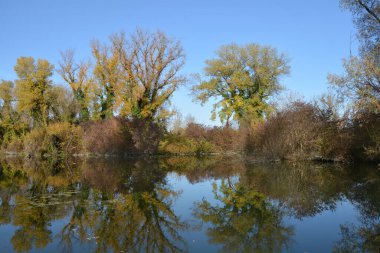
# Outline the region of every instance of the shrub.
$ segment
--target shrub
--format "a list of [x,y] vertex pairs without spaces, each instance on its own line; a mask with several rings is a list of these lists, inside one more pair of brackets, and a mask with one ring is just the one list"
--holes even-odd
[[197,142],[204,141],[210,143],[219,151],[243,151],[246,145],[245,141],[247,133],[244,128],[238,129],[234,129],[230,127],[208,127],[201,124],[193,123],[189,123],[183,132],[183,136],[199,141]]
[[126,121],[119,118],[111,118],[107,120],[97,121],[93,121],[87,122],[81,125],[84,130],[84,135],[83,140],[86,152],[94,154],[114,154],[126,152],[131,151],[132,147],[131,138],[126,130]]
[[359,160],[380,161],[380,115],[376,113],[366,112],[358,112],[355,116],[352,125],[352,136],[351,155],[355,160]]
[[127,121],[127,130],[132,141],[133,147],[133,153],[153,154],[158,152],[158,147],[161,139],[163,135],[163,128],[159,125],[151,121],[142,119],[135,118]]
[[287,106],[285,110],[278,112],[270,117],[265,121],[259,124],[253,131],[248,141],[251,151],[273,160],[278,159],[307,159],[321,156],[321,147],[326,144],[323,135],[325,130],[324,121],[320,116],[318,108],[310,104],[301,102],[295,102]]
[[159,148],[159,152],[167,154],[167,153],[172,154],[189,154],[196,153],[196,145],[195,141],[191,138],[186,137],[181,135],[171,134],[167,136],[160,143]]
[[160,143],[159,150],[160,153],[169,154],[193,154],[200,155],[215,152],[217,151],[213,144],[205,140],[197,140],[193,138],[181,135],[175,134],[170,134]]
[[38,128],[33,130],[24,137],[23,142],[23,150],[26,155],[37,157],[61,157],[66,156],[70,154],[77,154],[82,152],[82,129],[67,122],[57,123],[52,124],[45,128]]
[[106,120],[87,122],[82,125],[84,132],[84,144],[86,152],[94,154],[105,154],[109,155],[124,154],[149,154],[156,153],[162,134],[162,129],[155,123],[140,119],[127,119],[115,117]]

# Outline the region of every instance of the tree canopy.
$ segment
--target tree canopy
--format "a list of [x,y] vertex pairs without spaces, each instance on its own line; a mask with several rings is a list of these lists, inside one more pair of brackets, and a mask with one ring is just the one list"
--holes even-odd
[[221,46],[216,53],[216,58],[208,60],[204,69],[207,80],[201,82],[192,88],[197,99],[203,104],[212,98],[217,100],[214,106],[212,119],[215,119],[217,112],[221,121],[228,125],[231,118],[236,120],[240,123],[261,118],[268,112],[269,108],[268,100],[271,96],[282,89],[280,79],[289,73],[290,69],[287,57],[270,46],[263,46],[256,44],[249,44],[242,46],[235,44]]

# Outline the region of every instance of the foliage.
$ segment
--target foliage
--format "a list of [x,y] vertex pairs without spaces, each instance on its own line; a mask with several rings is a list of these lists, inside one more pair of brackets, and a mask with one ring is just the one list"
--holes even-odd
[[17,111],[21,114],[25,114],[31,117],[31,121],[30,124],[34,127],[46,127],[48,123],[51,106],[48,97],[48,92],[52,86],[52,82],[50,78],[53,74],[53,66],[46,60],[39,59],[36,63],[32,57],[22,57],[18,59],[14,68],[18,78],[16,81],[16,89]]
[[340,0],[342,7],[349,10],[353,13],[355,23],[357,27],[359,37],[362,43],[362,50],[366,51],[370,51],[380,53],[379,41],[380,37],[380,4],[378,0]]
[[221,47],[216,53],[217,58],[206,61],[205,74],[209,79],[193,87],[194,94],[201,103],[206,103],[211,97],[219,100],[214,104],[213,119],[216,119],[216,113],[219,109],[218,115],[221,121],[228,125],[231,118],[238,120],[240,124],[245,120],[249,122],[256,119],[260,119],[269,112],[268,99],[275,93],[281,89],[280,78],[289,73],[288,61],[284,54],[279,54],[276,49],[269,46],[263,46],[256,44],[248,44],[244,46],[239,46],[235,44],[230,44]]
[[197,140],[193,138],[181,135],[171,134],[163,139],[160,143],[159,150],[160,153],[167,154],[192,155],[190,154],[202,155],[211,153],[216,152],[215,146],[211,143],[205,140]]
[[101,119],[107,119],[113,116],[113,112],[116,110],[115,106],[117,87],[121,74],[119,65],[118,56],[113,48],[109,49],[106,45],[101,46],[99,42],[95,42],[92,46],[92,52],[95,59],[95,66],[93,72],[97,88],[95,94],[99,101],[98,102],[100,109],[99,115]]
[[380,112],[380,64],[378,57],[372,54],[365,54],[361,58],[352,56],[347,60],[343,60],[343,65],[345,72],[343,75],[330,74],[328,77],[330,84],[338,91],[339,95],[345,98],[346,100],[351,99],[354,105],[354,111],[359,111],[364,109],[376,112]]
[[162,133],[162,129],[158,124],[142,119],[135,118],[133,119],[127,119],[119,117],[115,117],[101,121],[92,121],[81,124],[84,130],[84,137],[83,139],[86,152],[91,154],[102,155],[111,155],[142,154],[149,154],[156,153]]
[[162,32],[149,33],[138,30],[127,39],[123,33],[116,35],[112,37],[112,51],[117,54],[120,65],[122,77],[119,94],[121,115],[131,115],[135,117],[153,119],[160,116],[164,106],[177,88],[186,82],[186,78],[178,74],[184,64],[185,58],[180,42],[169,38]]
[[367,110],[371,112],[379,112],[380,90],[380,46],[379,42],[380,36],[380,3],[376,0],[341,0],[342,6],[352,12],[354,16],[354,20],[357,27],[361,45],[360,44],[361,56],[352,56],[348,59],[343,60],[344,74],[340,75],[329,74],[329,81],[342,97],[349,97],[354,105],[354,110],[357,111]]
[[57,71],[65,82],[70,85],[75,99],[79,106],[79,114],[73,116],[77,118],[76,121],[81,122],[86,121],[90,119],[90,112],[91,90],[93,84],[91,79],[88,75],[89,64],[81,63],[83,64],[74,64],[74,50],[69,50],[60,54],[62,58],[60,63],[60,67]]
[[378,113],[363,112],[355,115],[352,125],[352,138],[351,153],[353,157],[357,160],[380,161],[380,130],[379,126],[380,122],[380,118]]
[[86,152],[94,154],[108,154],[108,155],[126,152],[131,151],[132,145],[130,138],[127,133],[125,125],[125,121],[119,118],[112,118],[107,120],[99,121],[92,121],[86,122],[81,125],[84,130],[83,142],[85,147]]
[[322,108],[317,105],[300,101],[296,101],[286,105],[284,109],[279,111],[272,115],[264,122],[257,125],[251,132],[247,141],[247,148],[255,153],[271,160],[284,159],[300,160],[320,158],[330,160],[346,160],[350,159],[350,133],[347,128],[340,128],[341,123],[339,119],[332,118],[328,108]]
[[68,123],[64,122],[62,123],[55,123],[50,125],[46,128],[38,128],[33,130],[25,136],[23,140],[24,152],[26,155],[33,156],[38,158],[45,157],[61,158],[68,155],[73,154],[77,154],[82,152],[82,128],[71,125]]
[[19,114],[13,110],[13,106],[14,90],[14,86],[13,82],[7,81],[0,81],[0,98],[1,102],[0,117],[1,122],[0,125],[1,144],[5,145],[20,136],[26,131],[27,127],[21,120]]

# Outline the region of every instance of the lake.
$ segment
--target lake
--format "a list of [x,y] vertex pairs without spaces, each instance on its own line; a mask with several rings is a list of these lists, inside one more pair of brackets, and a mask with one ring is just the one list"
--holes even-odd
[[198,158],[190,157],[179,157],[132,159],[93,159],[69,161],[34,161],[10,160],[1,162],[0,175],[0,252],[227,252],[380,252],[380,170],[374,165],[355,165],[308,163],[256,163],[240,157],[215,157]]

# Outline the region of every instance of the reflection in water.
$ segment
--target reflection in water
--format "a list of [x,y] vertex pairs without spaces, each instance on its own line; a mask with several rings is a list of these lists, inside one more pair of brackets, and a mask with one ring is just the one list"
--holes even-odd
[[[34,248],[40,249],[52,242],[51,222],[70,215],[69,221],[58,234],[62,252],[72,252],[74,242],[85,243],[95,243],[97,252],[122,251],[141,252],[179,252],[185,244],[178,231],[184,230],[187,226],[174,212],[171,207],[174,199],[178,196],[178,192],[171,189],[165,184],[165,173],[157,168],[157,162],[151,163],[142,161],[114,162],[112,167],[104,167],[107,163],[84,163],[80,169],[83,176],[82,180],[75,181],[71,173],[65,176],[39,164],[39,167],[12,170],[13,174],[3,169],[1,179],[3,184],[15,179],[18,174],[25,175],[18,171],[28,171],[31,182],[21,181],[20,185],[12,184],[16,188],[21,190],[1,192],[1,223],[10,223],[18,228],[12,238],[11,242],[15,251],[20,252],[28,251]],[[39,169],[42,173],[37,175]],[[14,196],[14,204],[11,203]],[[9,174],[14,176],[4,176]]]
[[360,227],[356,226],[352,224],[346,224],[341,226],[341,231],[342,239],[334,244],[334,253],[374,253],[379,252],[380,246],[380,224],[378,220],[377,222],[366,224],[364,224]]
[[[24,162],[16,160],[1,163],[0,171],[0,233],[3,225],[8,224],[13,230],[7,230],[9,241],[0,240],[0,244],[9,245],[16,252],[39,251],[53,245],[62,252],[178,252],[192,250],[191,233],[205,233],[208,244],[201,250],[207,252],[218,250],[225,252],[283,252],[300,242],[294,225],[286,222],[290,216],[300,224],[306,218],[321,216],[327,211],[335,211],[339,202],[347,202],[354,207],[359,217],[359,222],[349,221],[341,225],[341,238],[335,242],[334,247],[324,250],[338,252],[380,252],[380,172],[369,167],[351,168],[333,165],[307,164],[250,164],[238,157],[211,157],[200,159],[189,157],[171,157],[156,159],[139,159],[119,160],[115,159],[60,162],[32,161]],[[182,198],[183,186],[186,182],[201,191],[204,184],[213,186],[213,195],[194,193],[184,201],[193,210],[192,217],[181,218],[182,214],[176,206],[177,200]],[[201,230],[194,229],[203,223]]]
[[241,184],[230,185],[223,180],[219,188],[215,183],[213,193],[215,197],[221,204],[212,205],[209,201],[205,200],[196,204],[194,211],[196,217],[205,222],[212,223],[207,232],[211,242],[223,245],[223,252],[280,252],[282,248],[287,246],[293,232],[291,227],[286,227],[282,222],[282,214],[281,210],[267,200],[264,195],[254,190],[249,189]]
[[334,252],[344,253],[348,252],[353,253],[366,252],[371,253],[380,252],[380,178],[376,170],[367,171],[363,168],[357,171],[366,171],[359,174],[360,180],[353,183],[346,195],[353,205],[357,208],[360,215],[360,224],[347,223],[341,225],[341,231],[342,239],[335,243]]

